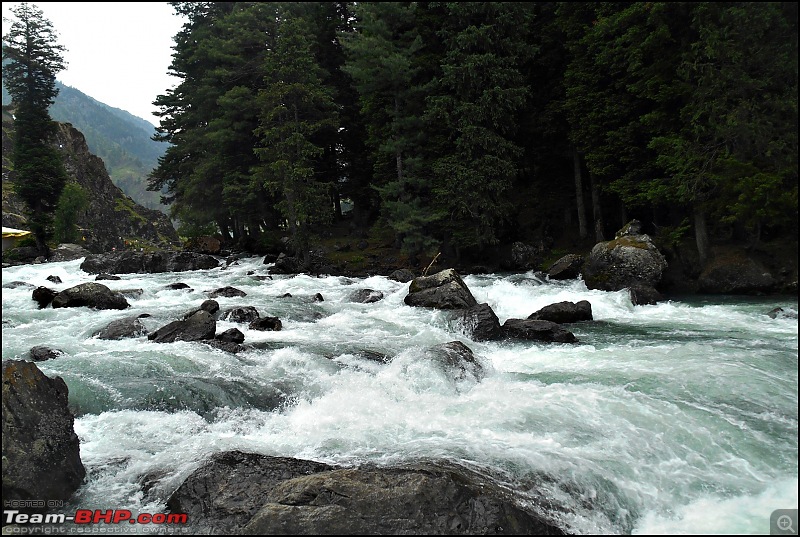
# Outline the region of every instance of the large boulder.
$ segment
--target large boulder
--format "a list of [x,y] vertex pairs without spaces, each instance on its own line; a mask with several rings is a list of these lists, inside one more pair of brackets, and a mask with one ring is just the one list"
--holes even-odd
[[406,305],[419,307],[427,307],[439,309],[466,309],[475,306],[477,302],[469,289],[454,269],[447,269],[433,275],[415,278],[409,285],[409,293],[404,300]]
[[548,305],[533,313],[527,318],[531,320],[543,320],[558,323],[569,323],[593,320],[591,304],[587,300],[582,300],[576,303],[568,301],[564,301]]
[[[43,374],[33,362],[10,360],[3,362],[2,409],[2,494],[4,502],[16,500],[67,500],[80,486],[86,474],[80,455],[79,439],[74,430],[74,417],[68,407],[68,387],[61,377],[50,378]],[[31,508],[32,512],[43,511],[43,508]]]
[[563,534],[562,530],[521,509],[508,492],[482,476],[450,463],[424,464],[401,468],[336,468],[317,462],[237,452],[219,453],[188,477],[169,499],[167,505],[170,512],[187,514],[193,532],[211,534],[358,535]]
[[476,305],[457,314],[455,321],[457,328],[474,341],[486,341],[499,339],[501,336],[501,326],[498,318],[492,308],[486,303]]
[[570,343],[576,343],[577,339],[572,332],[568,331],[558,324],[550,321],[541,320],[519,319],[507,319],[502,326],[502,333],[505,338],[531,340],[547,342]]
[[69,288],[58,293],[52,300],[52,308],[73,307],[81,307],[85,306],[95,309],[125,309],[129,307],[129,304],[121,292],[113,291],[106,286],[95,282],[88,282]]
[[77,244],[64,243],[59,245],[50,251],[49,261],[54,262],[59,262],[70,261],[86,257],[92,254],[91,252],[85,248]]
[[418,468],[341,469],[315,473],[280,482],[268,494],[262,507],[242,530],[243,534],[265,535],[276,534],[299,535],[428,535],[519,534],[523,535],[564,534],[560,529],[540,520],[516,505],[496,488],[465,473],[453,470],[441,469],[429,465]]
[[738,294],[755,295],[773,292],[778,282],[764,266],[742,254],[719,255],[706,266],[700,276],[698,283],[698,292],[713,294]]
[[148,339],[158,343],[172,342],[177,341],[196,341],[214,339],[216,328],[216,321],[212,315],[203,309],[183,320],[174,321],[149,334]]
[[584,267],[583,278],[588,288],[609,291],[618,291],[636,284],[643,284],[658,287],[667,264],[666,258],[654,244],[648,235],[641,233],[641,224],[634,219],[621,229],[616,235],[614,240],[601,242],[594,246]]
[[326,470],[333,469],[329,465],[310,461],[245,453],[235,451],[216,454],[190,475],[167,500],[167,507],[172,513],[186,513],[195,534],[236,534],[243,528],[265,503],[267,494],[281,481]]

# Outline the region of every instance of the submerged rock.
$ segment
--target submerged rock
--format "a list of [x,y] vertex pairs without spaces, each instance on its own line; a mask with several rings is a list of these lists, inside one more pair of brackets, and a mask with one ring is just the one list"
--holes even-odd
[[62,356],[65,356],[66,353],[58,349],[54,349],[46,346],[35,346],[30,349],[29,354],[30,358],[35,362],[46,361],[46,360],[55,359]]
[[109,323],[106,327],[94,334],[95,337],[106,340],[117,340],[125,338],[136,337],[142,336],[147,334],[147,329],[141,322],[139,316],[115,320]]
[[362,303],[372,303],[380,301],[384,298],[383,292],[371,289],[366,288],[354,291],[349,297],[349,302]]

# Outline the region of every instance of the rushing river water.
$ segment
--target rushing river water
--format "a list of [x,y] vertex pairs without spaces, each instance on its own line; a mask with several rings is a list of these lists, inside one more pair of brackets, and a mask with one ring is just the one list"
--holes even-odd
[[[87,476],[72,507],[162,513],[167,496],[212,453],[234,449],[348,465],[364,462],[391,465],[422,459],[446,459],[482,470],[532,498],[548,500],[559,526],[572,533],[769,533],[771,511],[798,507],[798,320],[766,315],[777,306],[797,313],[797,297],[690,297],[634,308],[625,292],[589,291],[582,281],[543,281],[531,273],[464,276],[478,303],[487,302],[501,320],[524,317],[553,302],[589,300],[595,320],[567,326],[580,340],[576,345],[529,342],[473,342],[453,325],[447,312],[405,306],[408,285],[377,276],[368,278],[281,276],[261,281],[247,273],[268,274],[261,257],[245,259],[225,269],[150,275],[122,275],[122,281],[100,281],[114,290],[143,289],[127,310],[39,309],[31,297],[32,288],[7,286],[15,280],[59,290],[95,279],[79,269],[82,260],[2,269],[2,359],[26,359],[32,346],[45,345],[62,350],[67,355],[37,364],[45,374],[65,379]],[[232,355],[197,342],[153,343],[145,337],[108,341],[92,335],[113,320],[148,312],[142,323],[152,332],[208,299],[207,291],[231,285],[248,294],[240,298],[217,298],[221,311],[238,306],[255,306],[262,316],[279,316],[284,328],[276,332],[249,331],[246,324],[217,321],[217,333],[234,326],[244,332],[247,351]],[[489,373],[481,382],[455,382],[423,357],[425,347],[458,339],[471,348]],[[370,305],[349,302],[350,294],[360,288],[380,289],[386,298]],[[192,290],[166,290],[174,282],[188,283]],[[48,275],[59,276],[63,283],[51,284]],[[144,492],[142,482],[155,483]]]

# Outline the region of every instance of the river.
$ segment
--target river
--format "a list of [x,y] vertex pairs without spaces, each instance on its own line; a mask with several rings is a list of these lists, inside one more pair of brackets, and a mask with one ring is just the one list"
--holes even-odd
[[[583,534],[769,533],[771,512],[798,507],[798,319],[767,315],[776,306],[797,314],[797,297],[690,296],[647,306],[633,306],[626,292],[589,291],[581,280],[546,282],[533,273],[470,275],[463,278],[479,303],[488,302],[500,319],[523,318],[553,302],[589,300],[595,321],[566,325],[580,340],[576,345],[521,341],[475,342],[459,331],[446,312],[405,306],[408,285],[378,276],[368,278],[281,276],[258,280],[268,269],[257,256],[225,268],[177,273],[122,275],[120,281],[100,281],[114,290],[143,289],[127,310],[38,309],[29,288],[7,286],[15,280],[59,290],[95,279],[80,269],[81,260],[2,269],[2,359],[26,359],[31,346],[47,345],[67,355],[37,364],[45,374],[66,380],[87,478],[69,507],[161,512],[170,493],[211,454],[232,449],[346,465],[370,462],[385,466],[422,459],[446,459],[477,468],[519,491],[522,498],[545,498],[556,508],[548,515],[568,532]],[[154,343],[143,337],[108,342],[92,335],[113,320],[147,312],[142,322],[152,332],[208,299],[207,291],[231,285],[248,294],[240,298],[217,298],[221,311],[246,304],[283,321],[281,332],[248,331],[247,325],[217,321],[217,333],[236,326],[245,334],[248,350],[234,355],[196,342]],[[423,357],[427,346],[459,339],[474,351],[488,373],[482,381],[454,381]],[[362,287],[382,291],[385,299],[368,305],[348,301],[349,294]],[[166,289],[174,282],[185,282],[192,290]],[[49,275],[61,277],[60,285],[46,280]]]

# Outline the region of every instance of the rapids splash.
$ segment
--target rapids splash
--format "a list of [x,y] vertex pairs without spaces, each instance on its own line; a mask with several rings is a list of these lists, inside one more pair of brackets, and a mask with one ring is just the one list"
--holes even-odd
[[[261,258],[250,258],[223,269],[165,274],[130,274],[104,284],[114,290],[141,289],[142,294],[127,297],[131,307],[123,311],[97,311],[84,308],[38,309],[29,287],[8,287],[15,280],[59,290],[95,279],[79,269],[82,260],[3,268],[3,359],[27,359],[31,346],[45,345],[62,350],[67,356],[38,363],[45,375],[62,377],[67,383],[87,478],[70,507],[77,509],[129,509],[133,512],[163,512],[166,499],[211,453],[234,450],[352,465],[367,462],[386,466],[416,460],[451,460],[486,473],[532,501],[544,499],[555,508],[549,515],[566,531],[579,534],[768,533],[771,511],[798,507],[798,331],[796,319],[767,316],[775,306],[797,313],[797,297],[690,297],[634,308],[626,292],[589,291],[581,281],[543,281],[532,273],[465,276],[464,280],[479,303],[488,302],[500,319],[521,318],[553,302],[589,300],[596,320],[567,326],[580,339],[576,345],[517,341],[475,342],[459,331],[446,312],[405,306],[408,285],[377,276],[368,278],[281,276],[261,281],[252,276],[269,272]],[[148,312],[142,321],[150,332],[180,317],[207,298],[207,291],[231,285],[248,293],[242,298],[217,298],[221,310],[249,304],[284,323],[281,332],[250,331],[243,325],[218,320],[216,332],[235,327],[245,332],[247,351],[232,355],[196,342],[154,343],[144,337],[111,341],[92,337],[112,320]],[[423,348],[454,340],[463,341],[479,358],[489,374],[480,382],[455,382],[419,357]],[[348,301],[351,292],[366,287],[384,292],[385,299],[368,305]],[[165,289],[174,282],[185,282],[192,290]],[[49,275],[60,276],[61,285],[46,280]],[[325,301],[310,300],[318,292]]]

